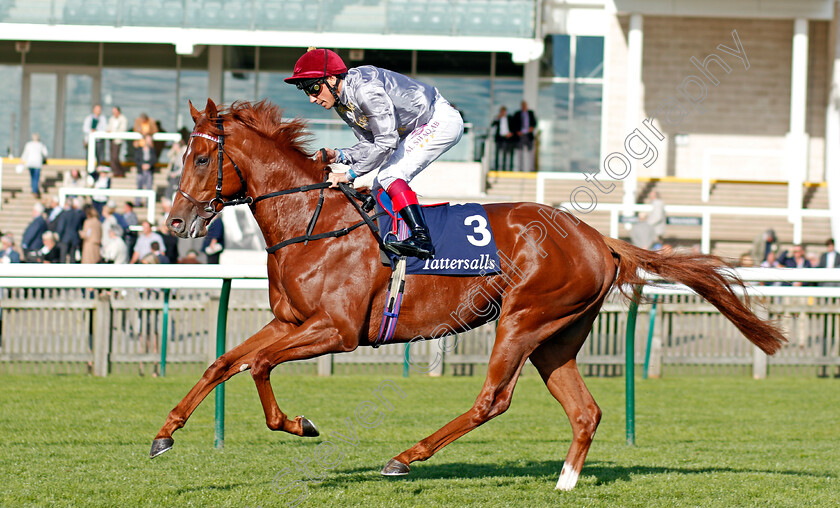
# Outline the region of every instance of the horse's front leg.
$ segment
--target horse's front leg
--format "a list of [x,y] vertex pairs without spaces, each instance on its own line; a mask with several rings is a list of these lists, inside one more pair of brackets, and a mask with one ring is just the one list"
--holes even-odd
[[293,325],[275,319],[254,335],[238,346],[221,356],[208,367],[202,377],[183,399],[175,407],[169,414],[164,424],[154,439],[150,454],[152,458],[170,449],[173,445],[172,433],[185,425],[186,421],[201,402],[217,385],[253,365],[255,355],[261,350],[272,344],[295,328]]
[[309,437],[318,435],[318,430],[312,422],[302,416],[290,419],[281,411],[276,401],[270,382],[270,372],[278,364],[289,361],[307,359],[331,353],[353,351],[358,345],[358,329],[354,332],[353,327],[337,325],[328,315],[318,315],[311,318],[281,340],[268,346],[257,353],[250,369],[265,413],[267,426],[272,430],[280,430],[296,435]]

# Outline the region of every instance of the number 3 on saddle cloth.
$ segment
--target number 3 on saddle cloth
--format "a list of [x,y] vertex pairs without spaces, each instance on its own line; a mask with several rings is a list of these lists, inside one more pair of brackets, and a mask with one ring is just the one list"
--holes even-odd
[[[372,346],[376,347],[388,342],[394,334],[403,292],[405,274],[414,275],[481,276],[500,273],[500,262],[494,237],[489,224],[485,210],[478,204],[451,205],[444,203],[424,207],[424,213],[436,253],[433,259],[404,258],[389,252],[382,252],[383,264],[390,265],[394,271],[386,300],[383,319],[378,338]],[[377,214],[384,212],[377,218],[383,241],[402,240],[410,236],[410,231],[398,214],[394,213],[390,199],[383,189],[376,196]]]

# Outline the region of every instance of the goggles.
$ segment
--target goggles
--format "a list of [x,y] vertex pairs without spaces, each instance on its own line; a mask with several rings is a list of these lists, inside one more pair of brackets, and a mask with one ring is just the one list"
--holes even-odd
[[301,81],[296,84],[297,88],[303,91],[306,95],[311,96],[317,96],[321,92],[325,85],[323,78],[316,78],[318,79],[307,80]]

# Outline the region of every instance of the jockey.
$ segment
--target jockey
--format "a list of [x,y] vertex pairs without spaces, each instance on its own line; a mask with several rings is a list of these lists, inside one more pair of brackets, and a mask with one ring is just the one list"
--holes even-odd
[[405,221],[412,235],[402,241],[390,241],[385,244],[387,249],[399,255],[428,259],[434,256],[434,249],[422,209],[408,183],[427,166],[459,141],[464,131],[463,120],[457,110],[433,87],[398,73],[369,65],[348,69],[340,57],[332,50],[311,48],[295,64],[293,75],[284,81],[294,84],[308,95],[310,101],[328,109],[334,108],[338,114],[353,130],[359,142],[351,148],[326,149],[329,163],[337,162],[349,165],[347,173],[330,173],[328,180],[335,187],[339,183],[350,183],[357,177],[378,170],[373,189],[383,188],[391,199],[394,209]]

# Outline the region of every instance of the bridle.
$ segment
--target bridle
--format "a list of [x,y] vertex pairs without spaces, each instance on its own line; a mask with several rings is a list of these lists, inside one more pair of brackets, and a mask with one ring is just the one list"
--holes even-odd
[[[334,238],[346,235],[357,228],[367,225],[382,250],[383,243],[373,219],[379,215],[370,216],[366,213],[373,209],[373,199],[370,194],[364,195],[347,184],[339,183],[339,188],[362,217],[362,221],[341,229],[319,234],[312,234],[324,201],[324,190],[332,185],[327,181],[269,193],[255,198],[247,195],[247,186],[242,172],[233,159],[227,154],[240,180],[241,187],[239,192],[232,200],[225,200],[222,195],[224,156],[224,140],[223,115],[216,117],[216,126],[220,133],[216,136],[197,131],[192,132],[189,138],[200,137],[216,142],[218,150],[218,171],[215,197],[207,201],[199,201],[181,189],[179,181],[178,192],[196,207],[198,216],[208,223],[220,213],[224,207],[242,204],[247,204],[253,209],[255,204],[260,201],[289,194],[314,190],[320,190],[319,201],[307,227],[305,235],[292,238],[266,248],[267,252],[271,254],[288,245],[327,238]],[[326,161],[326,152],[321,148],[322,160]],[[355,201],[361,201],[361,205]]]
[[[218,166],[217,181],[215,189],[216,193],[215,197],[207,201],[199,201],[181,189],[179,181],[178,192],[182,195],[198,209],[197,215],[208,222],[214,218],[227,206],[246,204],[250,205],[254,203],[254,199],[247,195],[247,186],[243,175],[240,169],[224,148],[224,137],[223,116],[219,115],[216,119],[216,125],[220,135],[216,136],[194,130],[190,137],[190,144],[193,137],[201,137],[217,143],[218,152]],[[232,199],[226,201],[222,196],[224,155],[228,156],[240,180],[241,187],[239,193]]]

